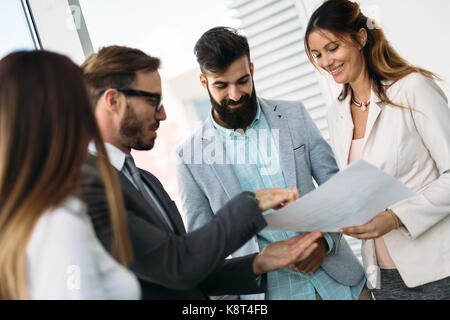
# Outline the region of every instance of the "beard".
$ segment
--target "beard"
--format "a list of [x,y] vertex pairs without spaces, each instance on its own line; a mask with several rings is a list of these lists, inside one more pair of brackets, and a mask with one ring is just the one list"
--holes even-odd
[[[254,121],[257,111],[257,107],[256,94],[254,86],[253,86],[251,95],[247,94],[243,95],[238,102],[230,99],[223,99],[220,103],[215,100],[212,96],[208,87],[208,91],[213,109],[218,113],[219,119],[225,123],[234,130],[240,129],[244,130]],[[244,104],[238,109],[232,109],[227,106],[232,105],[236,105],[242,103]]]
[[156,131],[159,126],[159,121],[154,125],[149,127],[145,125],[145,121],[139,120],[136,114],[131,107],[127,103],[125,114],[121,122],[120,121],[119,135],[123,145],[127,147],[132,149],[144,151],[151,150],[153,147],[155,138],[145,138],[148,132],[152,130]]

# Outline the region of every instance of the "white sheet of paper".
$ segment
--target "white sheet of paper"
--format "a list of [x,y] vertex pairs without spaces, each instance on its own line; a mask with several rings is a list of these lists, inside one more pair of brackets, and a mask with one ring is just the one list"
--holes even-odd
[[364,160],[359,160],[337,174],[318,188],[302,197],[293,203],[279,210],[269,213],[264,216],[268,224],[265,230],[275,230],[298,231],[303,232],[317,230],[324,232],[336,232],[342,227],[358,226],[367,223],[377,214],[392,205],[402,200],[413,197],[415,194],[402,183]]

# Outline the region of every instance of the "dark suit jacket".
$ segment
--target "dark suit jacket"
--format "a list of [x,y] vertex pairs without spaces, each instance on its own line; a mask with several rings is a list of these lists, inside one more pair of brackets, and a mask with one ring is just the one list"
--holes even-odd
[[[147,203],[144,198],[121,172],[117,172],[123,193],[127,216],[128,229],[133,249],[134,259],[132,270],[137,276],[142,287],[143,299],[207,299],[210,295],[241,294],[261,293],[265,291],[265,276],[261,286],[256,282],[252,266],[254,254],[234,259],[225,259],[234,251],[240,247],[267,225],[255,202],[247,196],[241,194],[225,205],[210,223],[191,233],[186,233],[179,211],[156,177],[144,170],[140,170],[144,180],[159,199],[174,227],[173,233]],[[103,185],[95,164],[95,158],[91,157],[88,163],[83,166],[82,183],[82,192],[98,237],[107,250],[111,251],[111,235],[108,209]]]

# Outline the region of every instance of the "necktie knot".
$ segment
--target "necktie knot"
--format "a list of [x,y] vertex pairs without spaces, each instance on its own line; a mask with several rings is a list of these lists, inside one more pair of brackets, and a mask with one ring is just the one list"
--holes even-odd
[[141,179],[139,171],[135,164],[133,157],[130,155],[126,155],[125,158],[125,163],[124,167],[127,169],[136,185],[137,188],[141,193],[144,192],[142,179]]
[[125,165],[135,169],[135,170],[137,169],[133,158],[130,154],[127,154],[125,157]]
[[158,201],[151,191],[146,190],[140,173],[138,169],[135,164],[133,157],[130,155],[125,155],[125,162],[124,167],[128,172],[130,174],[135,186],[148,203],[159,216],[166,225],[173,231],[174,231],[169,219],[162,209],[158,203]]

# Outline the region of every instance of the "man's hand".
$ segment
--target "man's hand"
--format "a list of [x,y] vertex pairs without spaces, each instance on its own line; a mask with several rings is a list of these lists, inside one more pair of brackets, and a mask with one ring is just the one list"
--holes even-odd
[[295,265],[288,266],[297,271],[305,273],[315,273],[319,268],[322,264],[326,254],[327,246],[325,238],[321,238],[316,241],[318,245],[317,249],[313,251],[311,255],[307,258],[299,263]]
[[280,241],[271,243],[262,250],[259,254],[255,256],[253,263],[253,268],[255,275],[263,274],[272,271],[285,268],[291,265],[295,265],[308,258],[311,254],[319,245],[315,242],[324,235],[319,231],[315,231],[313,232],[293,237],[287,240]]
[[299,198],[299,194],[298,189],[294,188],[291,189],[273,188],[271,189],[267,189],[257,190],[253,191],[259,203],[259,207],[262,212],[272,209],[279,209],[296,200]]

